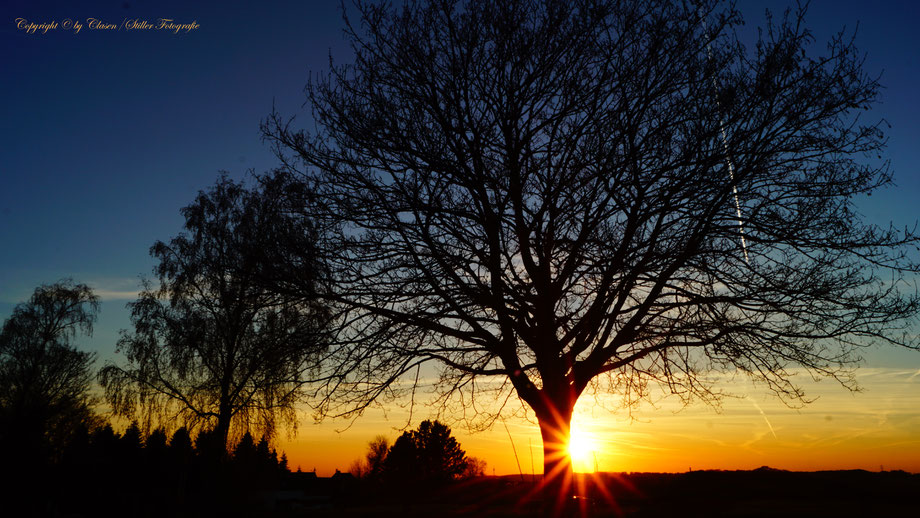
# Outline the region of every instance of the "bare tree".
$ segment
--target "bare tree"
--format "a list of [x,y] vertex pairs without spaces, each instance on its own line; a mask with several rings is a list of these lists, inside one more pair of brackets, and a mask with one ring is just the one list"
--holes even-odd
[[348,471],[357,478],[366,478],[372,480],[379,480],[390,445],[388,440],[384,435],[379,435],[369,442],[365,457],[354,461]]
[[[278,418],[283,424],[296,425],[295,406],[306,374],[316,353],[321,349],[322,312],[318,306],[301,300],[291,300],[267,291],[259,282],[256,265],[259,251],[278,235],[276,208],[269,189],[251,190],[222,176],[210,190],[200,193],[193,204],[183,209],[186,231],[167,243],[157,242],[150,251],[158,260],[159,287],[148,286],[130,306],[134,332],[124,331],[116,349],[127,357],[127,365],[107,364],[99,375],[107,396],[117,413],[128,416],[140,415],[163,424],[178,419],[183,425],[211,427],[226,451],[230,432],[238,436],[251,430],[270,436],[275,435]],[[304,236],[305,228],[297,227],[298,236]]]
[[472,456],[466,456],[466,467],[461,477],[463,479],[467,479],[467,480],[485,476],[486,473],[487,463],[484,459]]
[[18,460],[29,458],[40,463],[60,452],[72,432],[81,424],[91,424],[93,418],[91,394],[93,353],[78,350],[72,341],[80,334],[91,334],[100,301],[88,286],[66,280],[57,283],[38,287],[28,301],[16,306],[0,331],[0,441],[4,457],[14,466],[18,466]]
[[367,476],[371,478],[379,478],[382,472],[387,453],[390,445],[388,439],[382,435],[377,435],[369,444],[366,456],[367,470]]
[[[752,50],[739,42],[740,13],[715,1],[443,1],[358,5],[362,23],[346,27],[355,59],[306,85],[316,130],[306,133],[275,112],[262,128],[294,180],[315,189],[315,196],[291,200],[290,208],[315,219],[322,233],[319,253],[328,270],[326,299],[337,309],[338,332],[323,411],[330,415],[352,415],[377,398],[414,391],[419,366],[431,361],[443,367],[436,388],[445,400],[476,405],[475,393],[500,383],[533,409],[542,433],[548,482],[563,484],[572,468],[565,449],[574,405],[587,388],[622,392],[627,404],[644,397],[653,383],[687,400],[719,398],[706,372],[742,372],[793,403],[807,399],[792,377],[792,368],[834,378],[850,388],[859,348],[880,342],[917,348],[916,340],[903,332],[919,308],[916,292],[902,289],[906,273],[917,271],[916,234],[869,225],[854,209],[856,199],[890,183],[880,123],[864,124],[859,112],[875,103],[880,85],[862,70],[862,57],[844,34],[831,40],[824,55],[814,56],[802,9],[769,21]],[[297,292],[296,284],[280,265],[280,289]]]

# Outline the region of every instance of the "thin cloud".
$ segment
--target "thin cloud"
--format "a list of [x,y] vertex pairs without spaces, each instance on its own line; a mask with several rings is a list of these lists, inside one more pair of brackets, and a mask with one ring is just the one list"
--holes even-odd
[[138,298],[139,290],[123,290],[125,291],[116,290],[94,289],[94,293],[104,301],[127,300],[133,300]]
[[[129,278],[116,278],[84,281],[79,275],[64,276],[60,279],[73,279],[76,283],[86,283],[102,301],[136,300],[140,292],[137,279]],[[27,301],[36,287],[41,284],[51,284],[59,281],[47,281],[42,283],[36,283],[35,286],[0,285],[0,304],[16,305]]]
[[92,288],[94,293],[104,301],[134,300],[138,298],[140,291],[138,280],[133,278],[104,278],[100,279],[90,280],[87,284]]

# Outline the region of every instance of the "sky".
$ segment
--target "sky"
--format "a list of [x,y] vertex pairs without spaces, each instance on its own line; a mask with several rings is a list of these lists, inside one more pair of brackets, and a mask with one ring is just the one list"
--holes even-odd
[[[259,125],[274,107],[282,114],[297,115],[301,128],[310,125],[302,90],[310,74],[327,70],[330,58],[347,61],[339,2],[62,1],[6,0],[0,7],[0,114],[0,322],[39,285],[69,277],[92,286],[104,300],[93,337],[81,339],[81,348],[98,352],[99,363],[113,359],[118,330],[129,326],[125,304],[135,298],[141,277],[151,277],[150,245],[178,234],[183,221],[178,211],[224,172],[237,179],[273,168],[277,162],[260,138]],[[865,391],[853,394],[827,380],[817,384],[802,378],[806,391],[819,399],[803,409],[788,409],[762,389],[740,381],[721,380],[740,397],[724,401],[721,410],[698,404],[681,410],[667,398],[628,414],[611,401],[582,398],[575,418],[575,433],[590,445],[575,467],[613,471],[683,471],[690,468],[749,469],[764,465],[787,469],[896,468],[920,473],[920,352],[871,350],[857,376]],[[910,1],[814,1],[807,16],[819,52],[829,37],[843,28],[858,28],[856,43],[866,54],[865,71],[880,75],[885,89],[870,115],[890,122],[888,151],[896,186],[859,201],[859,209],[873,223],[907,225],[918,221],[917,196],[920,191],[920,103],[915,96],[920,80],[919,3]],[[294,465],[323,474],[346,469],[376,434],[395,438],[408,417],[402,408],[374,409],[356,421],[315,423],[305,413],[296,437],[279,440]],[[531,472],[531,451],[540,472],[540,438],[535,423],[513,416],[486,432],[470,433],[459,424],[454,429],[469,454],[485,458],[496,474]],[[779,12],[791,2],[739,1],[749,31],[763,22],[765,6]],[[130,20],[146,21],[156,26],[160,18],[197,26],[192,29],[127,30]],[[21,26],[53,22],[58,27],[30,34]],[[100,29],[90,19],[116,26],[115,30]],[[412,426],[428,416],[414,412]],[[68,21],[82,24],[78,32]]]

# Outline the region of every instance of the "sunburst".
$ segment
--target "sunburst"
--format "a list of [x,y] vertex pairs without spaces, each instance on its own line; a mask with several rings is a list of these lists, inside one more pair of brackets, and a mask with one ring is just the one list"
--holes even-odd
[[574,469],[579,472],[594,471],[594,458],[598,450],[598,445],[596,440],[590,432],[573,427],[569,441],[568,450],[572,460]]

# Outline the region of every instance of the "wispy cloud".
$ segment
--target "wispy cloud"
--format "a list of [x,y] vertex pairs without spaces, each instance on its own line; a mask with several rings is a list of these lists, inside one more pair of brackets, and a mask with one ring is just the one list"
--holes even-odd
[[[87,284],[100,299],[108,301],[133,300],[137,298],[140,291],[139,281],[135,278],[93,278],[87,279],[79,275],[59,276],[60,279],[72,278],[75,282]],[[32,282],[18,278],[0,278],[0,304],[14,305],[27,301],[36,287],[42,284],[50,284],[55,281]]]
[[110,301],[133,300],[138,298],[140,290],[138,279],[134,278],[98,278],[89,280],[87,284],[92,288],[94,293],[104,301]]
[[139,294],[139,290],[120,290],[98,289],[94,289],[94,293],[104,301],[129,300],[137,299]]

